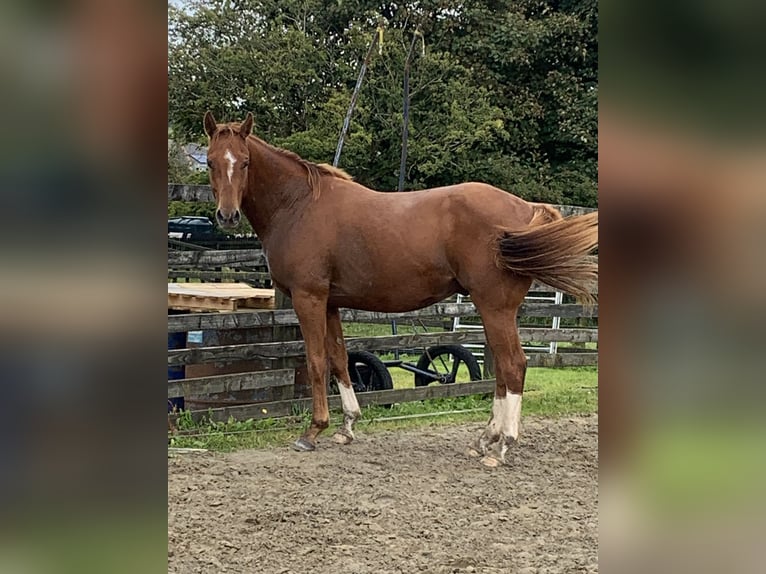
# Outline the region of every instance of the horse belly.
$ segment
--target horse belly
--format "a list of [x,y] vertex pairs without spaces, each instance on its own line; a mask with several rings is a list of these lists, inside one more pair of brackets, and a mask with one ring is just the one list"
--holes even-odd
[[377,281],[370,279],[365,282],[358,282],[355,288],[349,290],[349,285],[345,285],[339,282],[331,285],[329,302],[332,306],[387,313],[404,312],[420,309],[440,301],[457,292],[463,292],[462,288],[454,278],[444,278],[438,281],[415,277],[401,279],[399,283],[388,281]]
[[[330,302],[336,306],[381,312],[404,312],[422,308],[437,302],[461,290],[448,256],[447,237],[449,226],[445,217],[445,227],[434,230],[413,219],[413,211],[410,207],[384,204],[376,211],[383,215],[373,234],[366,222],[348,226],[338,234],[338,245],[343,247],[336,250],[333,257]],[[388,195],[382,194],[383,199],[389,201]]]

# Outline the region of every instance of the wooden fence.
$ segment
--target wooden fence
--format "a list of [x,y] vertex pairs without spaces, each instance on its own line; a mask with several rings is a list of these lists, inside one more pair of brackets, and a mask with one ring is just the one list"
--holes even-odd
[[265,287],[271,286],[266,260],[261,249],[229,249],[225,250],[168,250],[168,278],[173,281],[184,280],[197,280],[205,282],[245,282],[254,286]]
[[[265,366],[264,370],[189,378],[168,381],[168,397],[191,397],[216,393],[234,393],[250,390],[259,401],[243,405],[220,406],[193,415],[208,414],[215,420],[274,417],[292,414],[308,405],[308,399],[300,396],[295,387],[295,370],[300,364],[305,350],[303,340],[291,340],[205,346],[168,350],[168,367],[256,361]],[[287,309],[265,311],[174,315],[168,317],[168,332],[226,332],[297,326],[298,322],[294,311]],[[414,349],[446,344],[484,343],[484,331],[470,331],[421,333],[385,336],[345,338],[348,351],[388,352],[399,349]],[[359,393],[360,405],[393,403],[492,392],[494,381],[487,381]],[[354,322],[375,323],[416,319],[478,316],[471,303],[440,303],[411,313],[387,314],[349,310],[342,310],[342,320],[346,323]],[[523,341],[589,343],[598,342],[598,330],[594,328],[522,328],[520,332]],[[561,367],[595,365],[599,362],[597,352],[529,353],[528,366]],[[519,316],[597,317],[598,308],[566,303],[560,305],[530,302],[523,305]],[[292,368],[274,368],[271,361],[293,359]],[[330,404],[338,406],[334,397]]]

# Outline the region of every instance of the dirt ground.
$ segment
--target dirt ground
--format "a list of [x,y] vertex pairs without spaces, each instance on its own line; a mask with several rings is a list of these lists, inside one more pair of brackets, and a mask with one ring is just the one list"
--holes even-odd
[[442,573],[505,573],[512,574],[597,572],[597,517],[597,417],[547,419],[524,417],[521,441],[509,457],[511,465],[489,470],[464,454],[465,447],[481,430],[483,423],[368,434],[361,428],[354,443],[345,447],[331,442],[329,432],[314,453],[298,453],[285,448],[228,453],[191,453],[170,456],[168,463],[168,571],[175,573],[211,573],[234,572],[287,574]]

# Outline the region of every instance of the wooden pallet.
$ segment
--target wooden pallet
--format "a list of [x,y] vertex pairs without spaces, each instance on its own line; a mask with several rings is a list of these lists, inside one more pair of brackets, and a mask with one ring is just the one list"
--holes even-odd
[[243,283],[168,283],[168,309],[179,310],[204,311],[234,311],[251,308],[258,309],[273,309],[275,305],[275,291],[271,289],[263,289],[255,288]]

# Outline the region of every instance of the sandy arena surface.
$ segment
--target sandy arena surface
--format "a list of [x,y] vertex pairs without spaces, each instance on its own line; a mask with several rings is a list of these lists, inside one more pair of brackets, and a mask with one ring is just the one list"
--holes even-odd
[[354,443],[345,447],[332,442],[328,428],[314,453],[298,453],[286,448],[241,451],[233,453],[190,453],[170,456],[168,463],[168,573],[203,573],[244,572],[258,574],[474,573],[545,574],[598,572],[597,486],[598,482],[597,416],[550,419],[524,417],[520,442],[509,455],[510,466],[489,470],[464,454],[466,447],[485,425],[479,423],[367,434],[362,426]]

